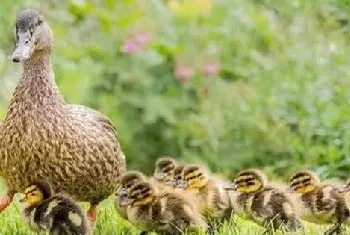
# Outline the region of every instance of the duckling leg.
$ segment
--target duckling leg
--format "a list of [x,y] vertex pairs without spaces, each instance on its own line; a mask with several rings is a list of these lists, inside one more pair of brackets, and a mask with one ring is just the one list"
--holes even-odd
[[342,234],[342,229],[341,224],[337,223],[325,232],[325,235],[338,235]]
[[89,222],[90,222],[90,226],[93,227],[97,219],[98,213],[98,207],[97,209],[98,204],[91,203],[90,206],[90,207],[87,214]]
[[0,213],[11,204],[12,201],[15,193],[12,191],[7,191],[7,193],[3,196],[0,198]]

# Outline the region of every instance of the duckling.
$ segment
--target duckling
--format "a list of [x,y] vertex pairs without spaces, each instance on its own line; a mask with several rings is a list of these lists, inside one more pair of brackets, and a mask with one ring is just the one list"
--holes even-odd
[[173,177],[172,179],[166,182],[166,186],[167,185],[174,188],[175,189],[181,189],[176,187],[183,179],[183,171],[186,165],[184,164],[180,164],[175,167]]
[[61,195],[53,195],[51,186],[47,181],[37,180],[30,184],[25,190],[25,197],[20,200],[23,204],[23,209],[22,214],[26,222],[27,222],[31,229],[41,233],[68,235],[85,235],[89,234],[89,231],[86,217],[77,203],[73,201],[70,197]]
[[130,222],[139,228],[147,232],[151,232],[154,231],[160,234],[173,235],[182,234],[183,231],[190,231],[197,232],[201,230],[207,229],[207,225],[202,217],[195,209],[192,204],[180,195],[175,193],[169,192],[160,193],[150,182],[143,181],[135,185],[130,189],[127,200],[122,201],[123,205],[128,205],[127,214]]
[[176,168],[177,164],[177,163],[173,158],[166,156],[158,159],[156,163],[156,166],[154,174],[154,178],[160,182],[165,183],[169,181],[173,178],[175,166]]
[[0,212],[4,210],[11,202],[15,193],[21,193],[29,183],[38,179],[46,179],[50,181],[55,192],[66,192],[78,201],[85,201],[90,203],[89,218],[93,225],[97,216],[97,207],[100,202],[113,194],[120,177],[125,171],[125,157],[120,146],[116,130],[109,118],[99,112],[81,105],[72,105],[66,103],[56,84],[51,62],[51,56],[53,49],[53,38],[51,29],[41,13],[37,10],[26,9],[17,15],[14,29],[16,46],[12,56],[13,62],[21,63],[22,69],[22,74],[9,105],[5,118],[2,122],[0,130],[0,156],[2,164],[0,168],[0,177],[6,181],[8,191],[0,200]]
[[254,169],[249,169],[239,172],[234,179],[232,184],[225,189],[234,191],[230,194],[231,204],[235,212],[240,216],[247,218],[264,227],[265,227],[267,232],[272,232],[281,227],[282,228],[289,232],[294,232],[300,229],[304,229],[302,224],[296,215],[291,201],[283,191],[269,185],[265,174],[258,170]]
[[292,175],[289,181],[290,190],[295,194],[296,205],[300,205],[299,211],[300,217],[305,220],[313,223],[322,224],[335,224],[324,234],[341,234],[342,223],[349,223],[350,216],[350,212],[343,197],[339,192],[339,189],[332,185],[321,183],[320,179],[314,172],[307,170],[303,170],[297,172]]
[[178,188],[182,188],[186,194],[192,194],[192,198],[196,198],[196,206],[201,214],[205,217],[206,221],[211,224],[230,218],[232,213],[232,209],[230,203],[228,192],[224,190],[223,183],[209,176],[208,172],[203,166],[199,165],[194,165],[190,164],[185,166],[183,170],[183,179],[177,186]]
[[121,177],[120,182],[117,186],[117,190],[115,194],[115,198],[114,202],[115,208],[119,214],[123,219],[127,220],[127,207],[122,205],[122,201],[126,199],[129,191],[131,187],[140,182],[147,180],[146,176],[140,172],[134,171],[130,171],[126,173]]
[[347,208],[350,208],[349,191],[350,193],[350,175],[346,181],[346,183],[341,186],[343,187],[337,187],[338,189],[338,193],[339,191],[340,195],[342,195],[345,201]]

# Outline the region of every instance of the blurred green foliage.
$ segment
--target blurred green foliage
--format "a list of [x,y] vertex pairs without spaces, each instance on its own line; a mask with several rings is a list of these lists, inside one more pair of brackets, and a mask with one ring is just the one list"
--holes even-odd
[[348,0],[294,0],[290,1],[270,0],[147,0],[77,0],[65,1],[5,0],[1,2],[0,17],[0,119],[4,117],[9,100],[20,75],[19,67],[7,59],[13,47],[12,28],[16,13],[27,7],[40,8],[52,27],[55,38],[53,61],[57,83],[68,102],[85,104],[101,111],[111,118],[116,125],[123,149],[127,156],[129,168],[140,169],[150,172],[157,157],[168,154],[188,162],[199,162],[207,164],[212,170],[232,174],[245,167],[264,167],[269,173],[286,176],[297,168],[313,168],[324,176],[347,176],[350,168],[350,57],[350,5]]

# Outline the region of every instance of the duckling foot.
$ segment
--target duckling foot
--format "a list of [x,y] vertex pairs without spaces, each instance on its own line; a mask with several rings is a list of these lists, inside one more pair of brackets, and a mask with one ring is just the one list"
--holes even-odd
[[0,198],[0,213],[11,204],[12,200],[13,200],[14,194],[15,193],[11,192],[8,191],[5,195]]
[[97,205],[91,205],[89,209],[87,214],[89,222],[90,222],[90,226],[93,227],[97,219],[98,212]]
[[324,235],[338,235],[342,234],[342,228],[340,224],[336,224],[324,233],[326,234]]

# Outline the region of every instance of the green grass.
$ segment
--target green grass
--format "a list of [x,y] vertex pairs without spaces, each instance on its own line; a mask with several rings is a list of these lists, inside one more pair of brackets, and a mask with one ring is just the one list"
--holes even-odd
[[[97,223],[93,231],[93,235],[107,235],[111,234],[120,235],[136,235],[140,233],[140,231],[134,227],[128,222],[119,217],[113,206],[113,199],[110,198],[101,203],[99,211],[99,215]],[[18,201],[19,195],[14,198],[14,203],[3,212],[0,216],[0,235],[11,235],[15,234],[20,235],[31,235],[36,233],[30,232],[30,229],[22,222],[20,205]],[[231,235],[242,235],[246,234],[248,235],[263,234],[264,230],[259,226],[251,222],[235,216],[232,221],[226,222],[218,228],[216,234]],[[321,226],[308,223],[305,222],[305,234],[310,235],[318,235],[327,230],[327,226]],[[273,233],[277,235],[288,234],[281,231]],[[87,208],[87,204],[81,204],[86,210]],[[301,232],[292,234],[302,234]]]

